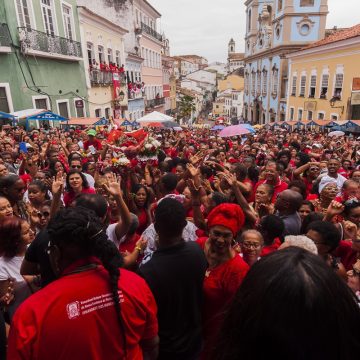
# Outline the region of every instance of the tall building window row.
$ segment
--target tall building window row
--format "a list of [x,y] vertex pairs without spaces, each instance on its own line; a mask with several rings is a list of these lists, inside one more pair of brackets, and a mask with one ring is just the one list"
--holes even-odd
[[300,86],[300,92],[299,96],[302,97],[306,96],[305,95],[306,85],[306,75],[302,75],[301,77]]

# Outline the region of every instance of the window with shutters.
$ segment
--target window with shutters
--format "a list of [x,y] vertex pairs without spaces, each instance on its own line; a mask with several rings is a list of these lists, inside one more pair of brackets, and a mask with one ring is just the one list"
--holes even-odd
[[335,79],[335,83],[334,98],[341,100],[343,84],[344,75],[341,72],[340,74],[336,74]]
[[64,4],[62,4],[63,21],[64,23],[65,37],[71,40],[75,39],[74,38],[73,21],[72,15],[72,11],[71,7],[67,6]]
[[278,93],[278,89],[279,85],[278,86],[279,80],[279,70],[275,67],[273,68],[272,77],[272,94],[273,98],[276,98]]
[[120,55],[120,51],[117,50],[115,54],[116,54],[115,57],[115,62],[118,67],[122,66],[121,65]]
[[321,91],[320,98],[322,99],[326,99],[328,91],[329,83],[329,75],[327,74],[323,74],[322,76]]
[[35,108],[38,109],[48,109],[47,100],[48,99],[44,98],[42,99],[35,99]]
[[302,75],[304,76],[301,76],[300,88],[300,92],[299,96],[303,97],[305,96],[306,82],[306,76]]
[[103,46],[98,46],[98,50],[99,62],[102,63],[105,61],[104,54],[104,50]]
[[55,36],[55,27],[53,10],[52,5],[53,7],[52,0],[41,0],[41,6],[44,24],[46,32],[48,35]]
[[302,109],[298,109],[298,121],[302,121],[303,111]]
[[59,114],[64,117],[66,118],[70,118],[69,117],[68,102],[66,101],[67,102],[63,101],[65,102],[58,102],[58,106]]
[[268,72],[265,68],[263,71],[262,91],[264,97],[265,95],[266,97],[267,92],[267,88],[268,76]]
[[309,109],[307,116],[308,114],[307,119],[308,121],[312,121],[313,119],[313,111],[310,111]]
[[291,108],[290,109],[290,121],[293,121],[294,119],[294,112],[295,112],[293,107]]
[[325,119],[325,115],[324,112],[319,112],[318,115],[318,120],[324,120]]
[[16,0],[16,6],[19,19],[19,26],[21,27],[25,27],[29,30],[31,29],[30,10],[28,0]]
[[314,98],[316,93],[316,88],[317,76],[315,75],[311,75],[310,84],[309,98]]
[[108,62],[109,64],[113,62],[113,50],[110,48],[109,47],[107,51],[108,53]]
[[95,109],[95,116],[96,118],[100,118],[101,116],[101,112],[102,114],[101,109]]
[[252,81],[251,88],[251,92],[254,97],[255,94],[256,78],[256,74],[254,70],[252,73]]
[[10,112],[9,104],[7,96],[6,89],[5,87],[0,87],[0,111],[2,111],[8,113]]
[[300,0],[300,7],[310,7],[314,6],[314,4],[315,0]]
[[244,86],[245,94],[248,95],[249,91],[249,73],[247,72],[245,73]]
[[297,88],[297,76],[293,76],[292,81],[292,87],[291,96],[296,96]]
[[260,95],[261,91],[261,73],[259,70],[257,73],[257,95]]

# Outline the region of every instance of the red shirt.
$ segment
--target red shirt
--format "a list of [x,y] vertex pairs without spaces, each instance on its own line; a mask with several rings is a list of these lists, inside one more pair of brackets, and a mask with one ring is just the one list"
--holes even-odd
[[347,271],[352,270],[352,266],[356,263],[357,259],[357,253],[356,251],[352,249],[352,243],[353,242],[349,241],[342,240],[337,248],[334,252],[334,256],[340,258],[341,262],[344,266],[346,270]]
[[[272,199],[272,203],[275,203],[276,199],[278,194],[287,189],[288,189],[288,184],[285,182],[279,179],[277,183],[274,187],[274,193]],[[265,180],[261,180],[259,181],[258,181],[254,189],[254,195],[256,192],[257,187],[263,184],[268,182]],[[272,185],[271,183],[270,185]]]
[[[204,347],[204,359],[206,359],[206,354],[210,351],[210,347],[214,346],[218,332],[221,328],[224,317],[224,311],[227,305],[230,303],[237,291],[249,269],[248,265],[237,253],[235,257],[218,266],[207,271],[205,277],[203,286],[204,296],[204,309],[203,313],[205,346]],[[204,249],[207,238],[199,238],[196,242]]]
[[93,145],[96,150],[101,150],[102,148],[101,142],[97,139],[94,139],[91,143],[89,140],[85,141],[83,145],[84,145],[84,149],[87,150],[88,150],[89,146]]
[[281,242],[279,238],[275,238],[273,243],[272,245],[264,246],[261,253],[260,257],[263,257],[270,254],[271,253],[277,251],[281,244]]
[[[63,197],[64,203],[66,207],[70,206],[74,199],[76,198],[77,194],[76,194],[72,191],[68,192],[65,192]],[[83,188],[81,194],[94,194],[96,193],[95,189],[94,189],[90,187],[88,188]]]
[[[14,360],[20,359],[55,360],[85,359],[90,360],[118,360],[124,358],[124,346],[121,328],[117,319],[115,307],[112,299],[108,272],[101,265],[94,269],[67,275],[55,281],[30,297],[19,307],[13,319],[8,345],[8,358]],[[121,312],[124,322],[126,339],[127,359],[142,360],[143,356],[139,341],[154,338],[158,332],[158,327],[156,315],[157,309],[154,297],[144,280],[135,274],[126,270],[122,269],[118,283],[121,306]]]

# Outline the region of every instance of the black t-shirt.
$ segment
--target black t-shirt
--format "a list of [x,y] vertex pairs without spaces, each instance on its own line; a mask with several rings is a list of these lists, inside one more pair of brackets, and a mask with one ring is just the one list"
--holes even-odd
[[203,283],[207,265],[204,253],[197,243],[189,242],[183,242],[174,246],[157,250],[149,261],[139,269],[139,274],[145,279],[153,293],[158,306],[158,312],[160,347],[159,359],[181,360],[190,358],[200,351],[202,340],[202,317]]
[[25,254],[25,260],[29,262],[38,264],[40,268],[41,282],[42,288],[48,284],[57,279],[52,269],[47,251],[49,241],[49,237],[46,229],[40,232],[35,238],[28,248]]

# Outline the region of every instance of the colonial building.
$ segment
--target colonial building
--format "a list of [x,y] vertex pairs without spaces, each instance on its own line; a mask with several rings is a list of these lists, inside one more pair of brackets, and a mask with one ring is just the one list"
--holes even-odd
[[324,38],[326,19],[328,12],[327,0],[249,0],[245,1],[246,11],[245,62],[244,118],[254,124],[263,124],[277,120],[285,120],[287,100],[288,78],[288,61],[285,55],[299,50],[312,43]]
[[236,50],[236,44],[233,38],[230,39],[228,46],[228,58],[227,69],[229,73],[230,73],[237,69],[244,68],[244,53],[237,53]]
[[126,101],[126,94],[127,90],[125,72],[124,66],[125,62],[124,35],[129,31],[113,23],[84,6],[78,7],[80,23],[80,27],[82,35],[82,46],[85,57],[85,66],[88,91],[89,113],[90,117],[115,117],[115,106],[120,96]]
[[188,59],[177,56],[174,56],[175,76],[176,74],[177,79],[180,79],[194,72],[199,70],[199,64],[193,62]]
[[67,118],[86,116],[88,112],[87,99],[87,92],[83,59],[83,54],[80,41],[80,32],[76,0],[59,1],[49,0],[36,1],[24,0],[20,1],[9,0],[0,2],[0,111],[11,112],[34,108],[51,110]]
[[360,120],[360,24],[348,29],[336,31],[327,37],[287,56],[289,60],[289,82],[287,110],[287,120],[292,121],[333,120]]
[[198,69],[205,69],[208,65],[208,60],[204,57],[197,55],[180,55],[179,57],[189,61],[194,64],[196,64],[198,65]]
[[145,111],[150,112],[154,110],[161,112],[165,112],[165,101],[163,93],[163,78],[161,54],[163,42],[163,37],[157,30],[157,20],[160,19],[161,15],[147,0],[134,0],[135,28],[135,32],[138,36],[141,55],[144,60],[142,64],[142,74],[141,72],[142,81],[145,85]]

